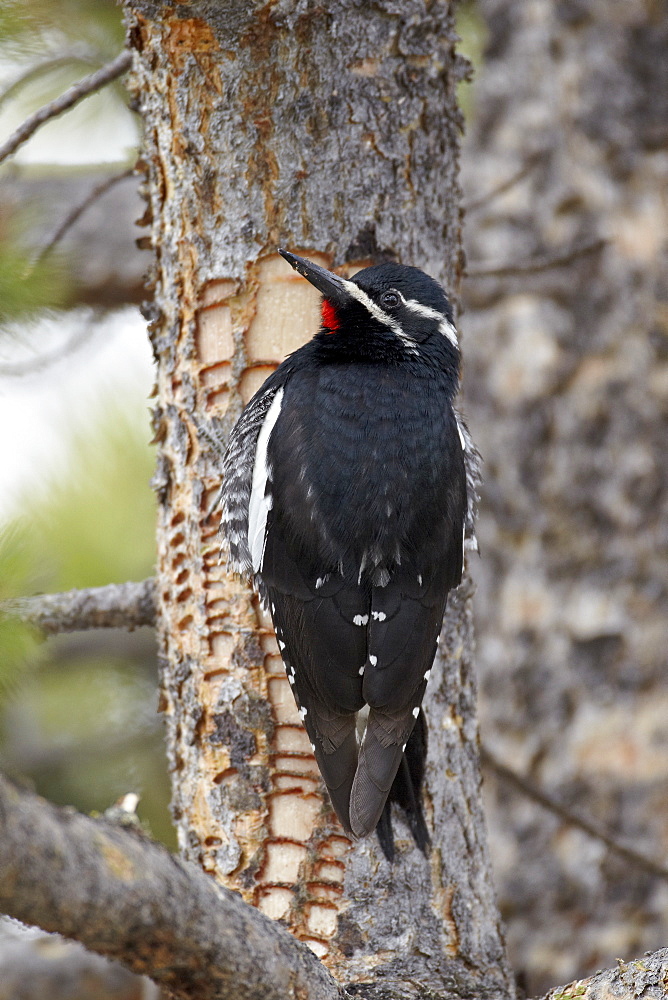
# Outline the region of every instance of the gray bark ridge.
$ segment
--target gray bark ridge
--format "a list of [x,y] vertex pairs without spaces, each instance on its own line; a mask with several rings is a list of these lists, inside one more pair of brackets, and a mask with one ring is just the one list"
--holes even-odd
[[[431,733],[425,792],[434,850],[427,860],[415,849],[399,823],[400,856],[393,868],[382,857],[373,837],[336,859],[346,866],[342,897],[340,884],[323,884],[318,876],[320,847],[342,832],[326,814],[326,803],[318,813],[316,788],[303,808],[314,808],[320,826],[306,847],[302,877],[266,886],[267,839],[272,839],[272,808],[281,801],[274,766],[277,710],[266,693],[274,678],[263,674],[268,638],[251,627],[251,597],[221,578],[214,530],[201,514],[216,492],[219,469],[211,449],[203,446],[196,419],[214,419],[227,432],[244,404],[244,392],[256,365],[270,368],[280,360],[275,347],[254,355],[249,332],[260,313],[263,275],[280,245],[299,253],[322,251],[330,264],[359,266],[388,258],[417,265],[434,275],[454,296],[461,263],[458,169],[460,117],[454,91],[459,75],[451,6],[443,0],[326,5],[228,3],[224,8],[200,1],[173,9],[147,0],[127,0],[131,42],[137,49],[132,87],[145,125],[146,186],[157,253],[151,335],[158,360],[157,438],[163,444],[159,459],[159,635],[178,838],[189,856],[253,900],[271,902],[296,931],[324,953],[339,982],[356,981],[368,993],[414,989],[410,983],[453,996],[505,996],[514,992],[494,899],[480,792],[469,585],[463,585],[451,602],[425,708]],[[212,355],[198,368],[203,332],[219,323],[221,344],[235,344],[234,357]],[[279,910],[280,898],[290,898],[289,910]],[[211,649],[228,649],[227,660]],[[170,568],[178,562],[177,585]]]

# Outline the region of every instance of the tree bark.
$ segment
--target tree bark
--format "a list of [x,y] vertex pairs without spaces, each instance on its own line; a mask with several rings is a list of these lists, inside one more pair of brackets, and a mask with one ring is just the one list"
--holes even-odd
[[[668,256],[666,252],[668,163],[668,6],[655,3],[483,0],[475,5],[488,39],[463,148],[462,177],[468,201],[474,203],[511,177],[519,180],[467,216],[466,248],[469,259],[515,264],[557,256],[567,247],[602,241],[599,251],[560,267],[470,280],[463,286],[467,337],[464,391],[470,421],[486,463],[479,532],[483,558],[476,565],[476,624],[484,742],[496,755],[569,807],[649,857],[665,862],[668,798],[666,655],[668,600],[666,505],[668,494]],[[668,938],[665,890],[653,875],[642,873],[489,777],[486,798],[502,912],[506,915],[511,959],[534,996],[552,984],[664,946]]]
[[158,629],[175,817],[182,852],[267,915],[281,919],[326,962],[339,981],[364,984],[364,995],[404,996],[425,988],[449,996],[508,996],[513,992],[491,883],[481,803],[469,583],[451,599],[426,706],[430,737],[425,796],[433,846],[428,860],[413,848],[406,829],[398,823],[398,861],[390,867],[373,839],[351,846],[324,799],[315,764],[298,719],[270,625],[248,588],[229,576],[220,562],[216,516],[210,516],[219,485],[220,450],[209,445],[213,434],[225,435],[253,392],[282,358],[316,331],[318,296],[275,255],[277,244],[350,271],[382,259],[398,259],[424,267],[456,293],[460,267],[460,196],[457,178],[459,115],[454,96],[458,76],[451,8],[446,2],[360,5],[348,0],[321,7],[235,2],[218,9],[200,1],[176,8],[143,0],[128,0],[126,8],[136,59],[132,85],[145,128],[144,163],[156,260],[151,335],[159,367],[155,423],[160,449],[155,483],[159,495]]
[[12,599],[0,602],[0,621],[3,616],[12,617],[38,630],[45,636],[66,632],[103,628],[133,628],[155,624],[155,580],[150,578],[140,582],[130,582],[80,590],[76,589],[59,593]]
[[[339,1000],[352,997],[426,995],[416,980],[386,979],[379,989],[368,983],[341,988],[314,955],[278,923],[267,918],[204,875],[197,866],[178,860],[137,830],[56,807],[0,778],[0,907],[18,919],[69,935],[98,953],[120,961],[128,968],[151,976],[167,996],[185,1000]],[[20,996],[57,998],[81,987],[80,977],[101,996],[129,1000],[150,1000],[155,994],[150,985],[61,941],[22,933],[19,944],[3,945],[7,928],[0,926],[0,999],[14,1000],[20,991]],[[663,999],[668,983],[668,948],[582,980],[552,990],[544,1000]],[[449,996],[452,990],[428,995]]]
[[103,819],[95,820],[52,805],[0,778],[0,901],[1,910],[19,920],[70,936],[106,957],[119,959],[136,973],[148,974],[174,997],[186,1000],[281,1000],[311,996],[320,1000],[339,1000],[340,992],[329,973],[307,948],[297,943],[284,928],[244,904],[237,895],[218,886],[193,866],[172,856],[165,848],[136,831],[132,832]]
[[6,917],[0,917],[0,1000],[109,1000],[165,1000],[165,994],[148,978],[136,975],[119,963],[108,960],[76,943],[25,925]]

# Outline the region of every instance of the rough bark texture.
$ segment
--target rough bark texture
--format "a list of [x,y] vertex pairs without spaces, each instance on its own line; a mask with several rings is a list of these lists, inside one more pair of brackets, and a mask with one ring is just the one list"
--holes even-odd
[[663,949],[653,954],[647,953],[643,959],[625,962],[619,959],[615,968],[598,972],[589,979],[577,980],[565,986],[557,987],[549,991],[544,1000],[626,1000],[632,998],[642,998],[642,1000],[664,1000],[668,990],[668,949]]
[[160,1000],[166,996],[147,977],[139,977],[117,963],[105,959],[87,950],[81,945],[27,926],[5,917],[0,917],[0,1000]]
[[99,628],[133,628],[155,624],[155,580],[151,578],[140,582],[130,582],[80,590],[76,589],[65,592],[17,599],[0,602],[0,617],[4,615],[13,617],[37,629],[45,635]]
[[455,996],[505,996],[511,989],[489,874],[480,801],[469,591],[465,585],[452,602],[427,707],[431,736],[427,788],[434,849],[428,861],[413,849],[406,830],[398,824],[399,860],[390,868],[372,839],[353,848],[326,805],[306,735],[301,729],[273,636],[252,595],[220,566],[215,517],[209,516],[218,487],[218,462],[209,442],[212,430],[225,434],[254,390],[284,355],[315,332],[318,297],[274,255],[277,244],[320,257],[328,265],[357,267],[387,257],[421,265],[456,290],[460,259],[460,218],[457,167],[459,119],[454,94],[457,72],[451,10],[444,2],[337,3],[318,8],[304,3],[193,3],[175,8],[134,0],[126,5],[136,60],[133,89],[145,124],[145,164],[156,265],[152,338],[159,365],[156,429],[161,448],[156,484],[160,501],[159,554],[159,640],[163,665],[162,707],[167,719],[176,826],[184,853],[267,914],[282,919],[328,963],[340,981],[354,981],[363,995],[413,995],[419,986]]
[[[344,990],[338,986],[321,963],[283,927],[249,907],[236,894],[220,889],[195,866],[177,860],[135,828],[126,829],[105,819],[95,820],[53,805],[0,779],[0,907],[16,918],[64,933],[104,956],[111,956],[130,969],[149,974],[162,989],[159,995],[180,1000],[339,1000],[352,997],[449,996],[453,990],[432,991],[411,977],[410,962],[379,983],[352,983]],[[53,935],[48,936],[4,918],[0,920],[0,1000],[158,1000],[156,985]],[[545,1000],[661,1000],[668,990],[668,949],[639,959],[550,991]]]
[[[667,545],[668,283],[666,188],[668,181],[668,12],[665,4],[608,0],[604,2],[481,0],[489,47],[474,92],[473,120],[464,147],[462,173],[468,201],[477,200],[536,157],[523,180],[467,218],[468,256],[510,264],[601,237],[607,241],[601,252],[540,274],[467,281],[465,287],[466,369],[464,387],[472,424],[486,460],[476,610],[484,740],[498,755],[581,814],[586,814],[646,855],[665,861],[668,838],[668,697],[665,684],[668,577]],[[514,966],[525,971],[529,993],[664,945],[668,936],[668,887],[490,777],[488,803],[494,859]]]
[[299,945],[285,929],[244,904],[237,895],[221,888],[194,866],[178,859],[139,832],[131,832],[105,820],[93,820],[70,809],[60,809],[0,778],[0,908],[11,917],[74,938],[104,956],[121,959],[133,972],[147,973],[176,1000],[306,1000],[340,1000],[341,994],[329,973],[305,946]]

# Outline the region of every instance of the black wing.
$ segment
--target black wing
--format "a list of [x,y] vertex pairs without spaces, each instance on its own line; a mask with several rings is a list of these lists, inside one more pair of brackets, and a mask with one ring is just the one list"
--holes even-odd
[[272,544],[271,528],[268,533],[263,577],[276,634],[300,716],[309,736],[318,765],[336,812],[347,831],[351,831],[349,812],[350,795],[358,758],[356,723],[357,714],[363,707],[361,668],[366,660],[366,633],[364,627],[354,622],[368,616],[368,595],[364,606],[364,594],[338,578],[336,590],[325,595],[309,594],[303,581],[295,586],[295,576],[273,571],[267,567],[267,555],[272,565],[278,544]]
[[[389,384],[386,371],[375,389],[365,369],[357,385],[337,379],[330,369],[322,380],[310,372],[295,389],[291,379],[279,381],[280,367],[248,406],[233,433],[226,463],[228,479],[223,491],[224,528],[235,568],[250,573],[269,607],[293,692],[336,812],[345,828],[360,838],[372,832],[380,818],[417,717],[437,645],[448,590],[461,579],[464,518],[467,507],[463,452],[453,410],[441,396],[427,415],[433,426],[421,453],[406,444],[406,428],[425,419],[425,398],[414,393],[408,397],[402,381]],[[357,740],[358,714],[368,704],[369,712],[361,745]],[[381,452],[389,441],[389,456]]]

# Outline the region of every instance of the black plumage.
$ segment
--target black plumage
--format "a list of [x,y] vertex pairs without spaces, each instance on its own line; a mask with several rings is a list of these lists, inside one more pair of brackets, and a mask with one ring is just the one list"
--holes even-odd
[[[232,433],[224,465],[222,530],[227,539],[232,566],[252,579],[270,610],[289,679],[335,810],[346,830],[361,838],[378,827],[384,851],[392,853],[388,795],[405,809],[417,843],[425,850],[429,840],[418,800],[427,737],[420,708],[437,645],[448,592],[461,581],[465,535],[474,545],[473,524],[478,457],[453,403],[459,384],[459,353],[449,302],[439,284],[418,269],[390,263],[364,269],[347,281],[283,250],[287,261],[323,292],[323,325],[314,338],[284,361],[252,398]],[[360,741],[358,730],[367,706],[366,726]]]

